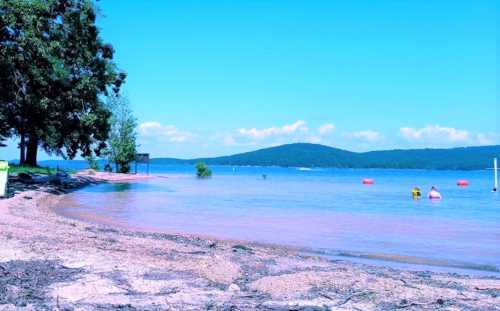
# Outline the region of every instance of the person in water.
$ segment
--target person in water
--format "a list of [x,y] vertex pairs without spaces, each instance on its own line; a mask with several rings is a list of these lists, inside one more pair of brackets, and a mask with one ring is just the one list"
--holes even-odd
[[441,194],[440,194],[435,186],[432,186],[430,191],[428,195],[429,198],[432,199],[440,199],[442,198]]
[[415,200],[417,200],[421,198],[421,191],[419,187],[414,187],[411,192],[412,194],[412,198]]

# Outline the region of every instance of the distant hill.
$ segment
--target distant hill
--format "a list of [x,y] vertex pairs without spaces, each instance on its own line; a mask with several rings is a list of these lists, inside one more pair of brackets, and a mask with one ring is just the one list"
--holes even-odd
[[348,151],[323,145],[304,143],[295,143],[227,156],[208,158],[189,159],[161,158],[155,158],[150,161],[155,164],[193,164],[197,162],[203,162],[210,165],[225,165],[242,166],[246,165],[257,166],[311,167],[358,168],[387,168],[410,169],[468,170],[483,169],[492,166],[492,158],[495,156],[500,158],[500,145],[492,146],[468,147],[445,149],[421,149],[376,151],[360,153]]

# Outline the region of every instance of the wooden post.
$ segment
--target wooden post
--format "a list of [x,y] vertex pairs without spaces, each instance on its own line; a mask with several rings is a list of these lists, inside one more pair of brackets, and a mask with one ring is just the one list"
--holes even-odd
[[494,187],[493,191],[498,191],[498,173],[497,158],[494,158]]

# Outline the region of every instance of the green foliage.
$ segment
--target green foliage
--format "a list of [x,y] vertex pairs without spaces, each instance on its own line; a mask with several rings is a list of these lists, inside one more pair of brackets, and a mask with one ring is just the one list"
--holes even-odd
[[212,172],[205,164],[200,162],[196,164],[196,170],[197,170],[196,174],[198,178],[209,178],[212,176]]
[[107,143],[108,147],[105,152],[111,162],[115,163],[117,167],[116,171],[122,173],[128,173],[130,170],[130,162],[134,161],[137,153],[136,149],[137,147],[136,142],[137,134],[136,130],[137,122],[132,113],[128,99],[118,95],[108,96],[107,107],[112,113],[110,120],[110,132],[109,139]]
[[97,170],[95,171],[99,170],[99,164],[97,159],[93,154],[89,156],[88,156],[85,158],[88,164],[90,169]]
[[[96,10],[92,0],[0,0],[0,114],[8,123],[7,129],[0,128],[0,138],[12,135],[19,136],[22,143],[27,138],[26,162],[36,166],[37,147],[41,146],[48,152],[73,159],[80,150],[83,157],[88,156],[94,152],[98,155],[103,148],[108,137],[110,113],[99,98],[109,93],[108,88],[117,93],[125,78],[125,73],[119,73],[113,61],[113,47],[102,42],[95,20]],[[24,160],[24,144],[21,143],[21,160]]]
[[205,158],[188,160],[172,159],[152,159],[150,163],[159,164],[191,164],[202,162],[211,165],[236,165],[302,167],[365,168],[423,169],[458,170],[465,170],[484,169],[491,166],[492,157],[500,157],[500,146],[468,147],[464,148],[438,149],[394,150],[358,153],[316,144],[297,143],[268,148],[255,151],[228,156],[212,158]]
[[17,174],[22,173],[33,174],[48,175],[52,175],[58,172],[57,171],[57,170],[53,168],[45,167],[35,167],[24,165],[14,165],[10,164],[9,170],[9,174]]

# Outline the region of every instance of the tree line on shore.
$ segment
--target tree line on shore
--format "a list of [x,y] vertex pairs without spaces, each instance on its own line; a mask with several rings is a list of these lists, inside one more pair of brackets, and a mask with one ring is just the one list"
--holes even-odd
[[115,50],[112,45],[103,41],[96,23],[97,8],[92,0],[0,0],[0,146],[5,145],[6,139],[14,137],[18,139],[20,164],[36,166],[39,147],[44,149],[47,153],[71,159],[79,154],[84,158],[105,157],[117,164],[117,171],[127,172],[136,152],[136,122],[127,99],[122,96],[120,90],[126,79],[126,73],[118,68],[113,59]]
[[421,169],[458,170],[477,170],[491,168],[493,157],[500,157],[500,145],[455,148],[447,149],[422,149],[394,150],[363,152],[353,152],[323,145],[306,143],[296,143],[278,146],[227,156],[208,158],[186,159],[162,158],[153,158],[150,163],[163,165],[174,164],[178,165],[185,164],[189,165],[202,162],[208,165],[253,166],[308,167],[358,168]]

